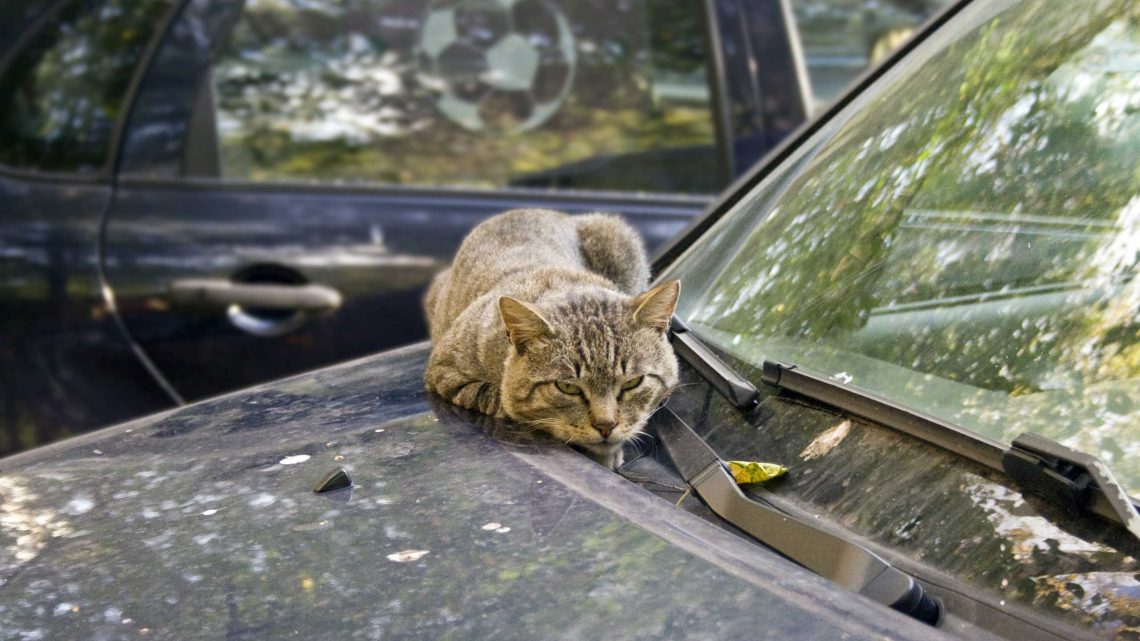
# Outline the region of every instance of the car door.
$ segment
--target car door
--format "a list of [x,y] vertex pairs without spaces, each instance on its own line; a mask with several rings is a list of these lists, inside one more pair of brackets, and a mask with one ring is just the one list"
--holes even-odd
[[136,356],[101,285],[97,241],[101,220],[111,200],[114,130],[125,109],[129,83],[152,35],[174,3],[167,0],[74,0],[35,2],[4,2],[0,27],[0,455],[157,409],[172,403]]
[[[131,332],[176,390],[189,400],[420,339],[426,335],[419,297],[431,276],[446,265],[462,237],[479,221],[507,208],[544,207],[573,212],[608,211],[626,215],[653,247],[680,229],[728,179],[731,169],[708,35],[710,17],[701,1],[625,3],[544,0],[435,2],[362,0],[345,3],[197,1],[189,2],[156,53],[142,85],[124,141],[120,177],[106,233],[107,275]],[[257,298],[268,286],[284,296],[284,302]],[[742,52],[744,33],[732,29],[729,40]]]

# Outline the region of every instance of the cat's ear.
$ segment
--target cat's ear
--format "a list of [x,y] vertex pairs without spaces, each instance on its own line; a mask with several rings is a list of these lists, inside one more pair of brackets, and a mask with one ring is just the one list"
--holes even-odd
[[633,315],[635,322],[663,331],[668,329],[680,292],[680,281],[672,280],[663,283],[635,297],[632,304],[634,309]]
[[500,313],[507,330],[508,337],[511,343],[520,349],[529,341],[551,333],[551,327],[535,307],[508,296],[501,296],[498,301]]

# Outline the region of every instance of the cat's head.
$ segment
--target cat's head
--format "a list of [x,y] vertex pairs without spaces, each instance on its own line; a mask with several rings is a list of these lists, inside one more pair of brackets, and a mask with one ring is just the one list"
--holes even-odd
[[601,288],[587,294],[571,293],[540,305],[527,303],[505,296],[499,299],[500,312],[512,347],[505,363],[501,397],[505,413],[515,420],[537,426],[562,441],[583,446],[596,452],[611,451],[638,433],[648,417],[677,382],[677,362],[666,334],[680,290],[680,282],[671,280],[633,298]]

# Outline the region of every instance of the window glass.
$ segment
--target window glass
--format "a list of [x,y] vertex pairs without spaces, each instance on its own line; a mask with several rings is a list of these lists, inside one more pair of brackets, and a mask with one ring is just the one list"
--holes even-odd
[[973,4],[979,25],[967,32],[936,34],[923,55],[914,55],[834,121],[698,243],[673,271],[686,279],[680,313],[716,343],[753,361],[764,358],[794,362],[1007,442],[1029,430],[1104,458],[1135,495],[1140,491],[1140,235],[1140,4],[1118,0],[1078,5],[1028,0],[1004,5]]
[[813,97],[813,109],[818,110],[833,101],[845,87],[868,67],[878,63],[911,36],[925,19],[954,0],[795,0],[792,5],[803,49]]
[[83,173],[97,172],[107,159],[113,131],[130,78],[155,27],[170,4],[162,0],[81,0],[65,4],[55,17],[42,26],[10,60],[0,76],[0,164],[29,169]]
[[510,186],[709,192],[719,187],[713,122],[706,70],[702,5],[696,0],[346,0],[249,0],[226,46],[213,65],[223,175],[229,178],[263,180],[347,180],[419,185]]
[[50,8],[43,0],[6,0],[0,3],[0,55],[6,54],[6,49],[13,45],[23,30],[34,20],[37,15]]

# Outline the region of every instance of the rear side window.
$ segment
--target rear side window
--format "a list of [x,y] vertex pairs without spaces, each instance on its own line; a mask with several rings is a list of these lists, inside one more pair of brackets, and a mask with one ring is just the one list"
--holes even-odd
[[11,167],[55,172],[92,173],[102,168],[107,159],[112,136],[130,78],[154,29],[171,3],[167,0],[80,0],[64,3],[58,11],[42,20],[35,31],[8,60],[0,74],[0,164]]
[[708,76],[702,2],[695,0],[653,0],[602,2],[591,0],[352,0],[346,2],[281,0],[248,2],[226,45],[212,63],[223,177],[232,179],[354,181],[402,184],[711,192],[720,186]]
[[869,67],[879,63],[896,48],[912,36],[928,17],[950,4],[954,0],[796,0],[792,6],[802,45],[813,96],[812,111],[819,111],[840,95],[852,81]]

